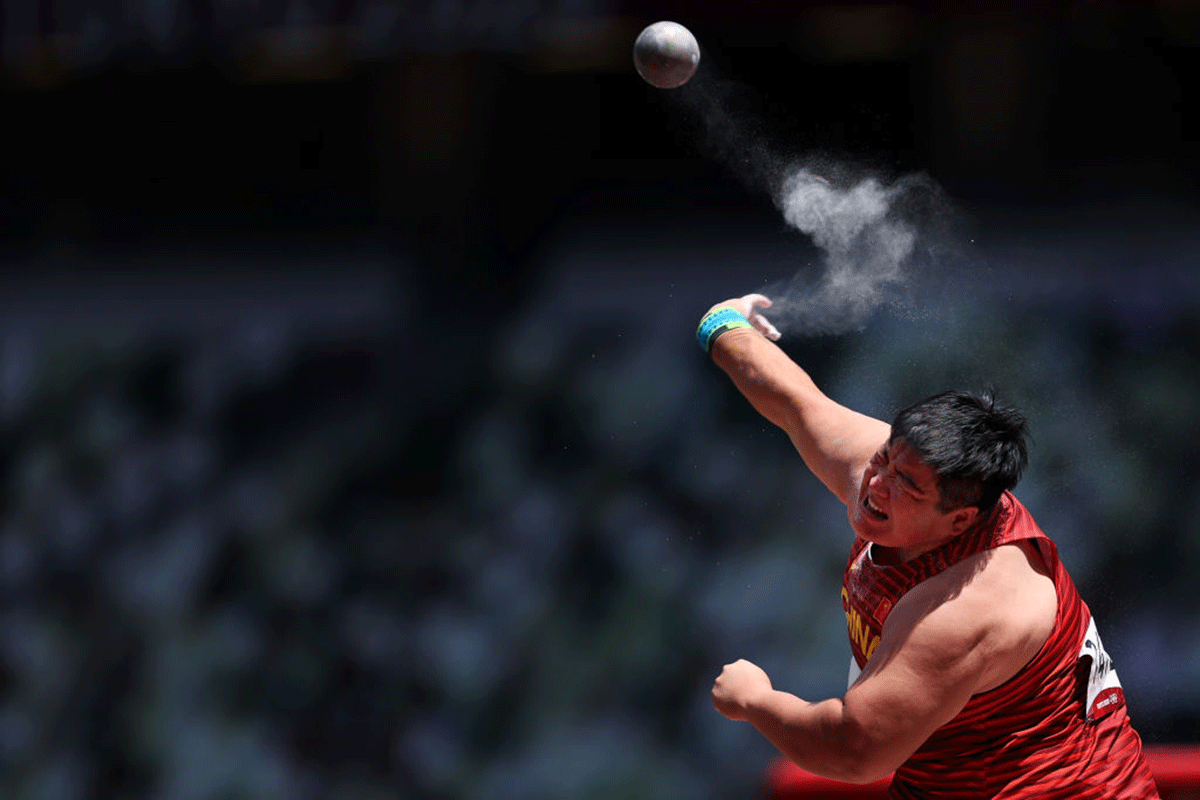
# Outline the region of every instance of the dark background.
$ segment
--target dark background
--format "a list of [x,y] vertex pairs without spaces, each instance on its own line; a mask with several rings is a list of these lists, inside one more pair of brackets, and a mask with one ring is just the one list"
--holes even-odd
[[[993,386],[1029,412],[1037,446],[1020,495],[1062,550],[1117,662],[1137,727],[1150,745],[1200,738],[1200,532],[1194,487],[1199,309],[1196,83],[1200,7],[1183,2],[1014,4],[842,3],[427,2],[93,3],[44,0],[0,6],[3,156],[0,160],[0,771],[7,795],[44,798],[755,797],[773,751],[751,730],[713,712],[707,690],[723,662],[746,656],[768,669],[777,685],[814,700],[841,691],[848,655],[837,592],[848,540],[843,511],[805,471],[782,435],[762,422],[693,345],[694,322],[711,303],[814,268],[820,254],[784,222],[747,154],[761,150],[849,165],[886,183],[917,172],[942,188],[956,253],[914,279],[911,298],[835,335],[785,338],[784,345],[834,397],[876,416],[950,385]],[[704,49],[700,73],[681,90],[653,90],[632,70],[631,43],[643,25],[664,17],[689,25]],[[737,135],[716,136],[715,112]]]

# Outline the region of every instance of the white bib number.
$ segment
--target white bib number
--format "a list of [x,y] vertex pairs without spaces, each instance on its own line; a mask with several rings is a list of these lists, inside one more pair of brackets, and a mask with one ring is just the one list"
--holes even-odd
[[1087,687],[1085,703],[1086,716],[1090,720],[1099,719],[1121,705],[1124,699],[1121,685],[1111,659],[1103,647],[1093,618],[1089,623],[1078,657],[1090,659],[1090,666],[1087,676]]

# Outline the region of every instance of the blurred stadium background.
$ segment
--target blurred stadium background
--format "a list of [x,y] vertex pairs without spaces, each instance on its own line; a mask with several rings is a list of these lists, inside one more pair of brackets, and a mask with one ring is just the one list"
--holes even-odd
[[724,721],[709,705],[709,685],[723,662],[748,656],[801,696],[838,693],[848,657],[837,587],[848,541],[842,511],[695,348],[692,326],[708,304],[811,267],[813,252],[770,203],[707,148],[695,110],[639,82],[629,56],[640,27],[662,17],[686,23],[702,42],[708,85],[764,142],[851,159],[887,176],[923,171],[944,188],[969,228],[967,253],[919,286],[919,313],[883,308],[860,330],[785,344],[834,396],[876,415],[949,385],[992,386],[1030,411],[1037,445],[1021,496],[1060,546],[1117,662],[1137,725],[1149,744],[1200,742],[1200,506],[1195,489],[1200,327],[1200,118],[1196,105],[1200,6],[1184,2],[954,3],[657,3],[609,0],[383,2],[379,0],[9,0],[0,6],[4,157],[0,161],[0,480],[0,795],[17,799],[742,798],[758,796],[773,752],[749,727]]

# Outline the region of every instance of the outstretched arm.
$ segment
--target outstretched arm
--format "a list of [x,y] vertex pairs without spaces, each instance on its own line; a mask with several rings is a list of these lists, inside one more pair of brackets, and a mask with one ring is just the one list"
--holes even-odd
[[721,334],[713,343],[711,353],[715,363],[729,375],[738,389],[764,417],[785,431],[809,468],[844,504],[857,497],[861,476],[870,458],[889,437],[889,424],[840,405],[821,392],[809,375],[771,340],[779,335],[756,309],[771,306],[771,300],[760,294],[750,294],[718,304],[712,308],[732,307],[749,320],[754,327],[734,329]]

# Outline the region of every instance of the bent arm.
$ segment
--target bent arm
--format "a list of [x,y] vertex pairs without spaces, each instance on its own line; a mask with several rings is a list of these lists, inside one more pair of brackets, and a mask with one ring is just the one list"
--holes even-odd
[[[1052,580],[1029,569],[1026,555],[1018,548],[1008,546],[968,558],[910,590],[888,615],[879,645],[861,675],[842,698],[812,703],[762,684],[741,698],[742,715],[789,759],[812,773],[841,781],[864,783],[884,778],[907,760],[935,730],[955,717],[975,694],[999,686],[1024,666],[1042,646],[1054,617],[1056,602]],[[1031,596],[1021,603],[996,603],[996,597]]]
[[712,356],[716,364],[728,374],[738,389],[760,414],[786,432],[808,467],[843,503],[852,502],[857,495],[862,473],[871,457],[889,437],[889,424],[840,405],[821,392],[809,375],[780,348],[756,330],[743,328],[722,334],[713,344]]
[[891,770],[878,768],[862,755],[864,749],[858,741],[858,737],[846,716],[844,701],[836,698],[814,703],[808,702],[789,693],[773,689],[747,702],[746,718],[782,755],[812,774],[829,779],[850,783],[868,783],[886,776]]

